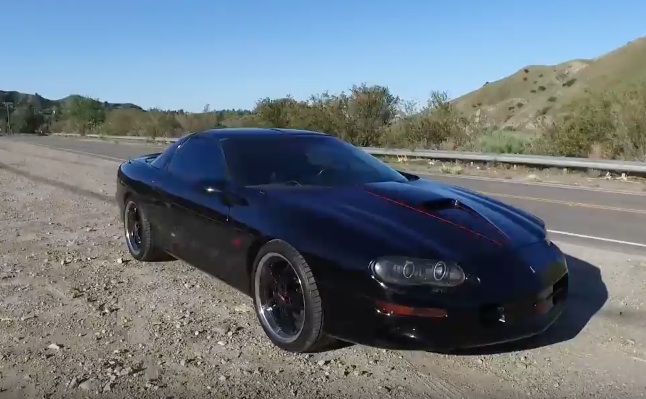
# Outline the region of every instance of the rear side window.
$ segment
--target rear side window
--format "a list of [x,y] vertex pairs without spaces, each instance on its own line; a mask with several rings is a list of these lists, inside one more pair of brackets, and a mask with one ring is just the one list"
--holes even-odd
[[185,180],[192,182],[198,182],[206,180],[223,180],[227,178],[227,172],[223,154],[219,145],[216,141],[198,136],[195,136],[180,145],[171,160],[168,166],[168,171],[173,174]]
[[187,139],[191,137],[191,135],[187,135],[180,138],[174,143],[168,146],[151,164],[154,168],[163,169],[174,154],[177,147],[184,143]]

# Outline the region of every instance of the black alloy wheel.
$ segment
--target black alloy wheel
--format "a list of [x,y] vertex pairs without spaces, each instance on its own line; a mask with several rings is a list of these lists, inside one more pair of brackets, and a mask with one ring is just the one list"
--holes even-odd
[[125,205],[124,216],[124,224],[126,243],[131,254],[136,258],[142,251],[142,226],[140,213],[137,205],[134,201],[130,201]]
[[270,340],[281,349],[292,352],[314,352],[322,350],[337,341],[324,333],[324,318],[322,302],[313,274],[308,264],[299,252],[287,243],[280,240],[272,240],[263,246],[256,257],[252,273],[252,295],[257,316],[263,329]]
[[123,213],[124,233],[126,242],[129,252],[134,259],[145,262],[168,261],[175,259],[157,246],[153,236],[151,226],[146,214],[137,203],[132,199],[127,199],[125,204]]

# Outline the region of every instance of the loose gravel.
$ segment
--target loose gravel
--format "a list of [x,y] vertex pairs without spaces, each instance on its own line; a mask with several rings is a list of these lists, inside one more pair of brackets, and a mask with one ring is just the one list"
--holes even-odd
[[571,303],[561,322],[544,337],[534,342],[448,356],[422,352],[390,351],[355,345],[315,355],[295,355],[278,350],[266,339],[253,312],[251,300],[221,282],[180,261],[151,264],[136,262],[128,256],[122,237],[122,227],[113,198],[117,162],[20,143],[0,143],[0,398],[26,397],[51,398],[101,397],[112,398],[187,398],[218,397],[261,398],[285,397],[306,398],[377,398],[542,397],[646,397],[646,318],[645,309],[646,258],[564,243],[560,246],[569,254],[573,286]]

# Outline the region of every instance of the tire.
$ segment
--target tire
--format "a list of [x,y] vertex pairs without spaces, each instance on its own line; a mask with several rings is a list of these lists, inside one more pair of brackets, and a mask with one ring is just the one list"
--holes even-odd
[[[265,333],[274,345],[286,351],[298,353],[318,352],[326,349],[336,343],[335,339],[326,335],[324,331],[324,315],[322,301],[312,271],[304,258],[295,248],[280,240],[272,240],[262,247],[256,257],[253,266],[251,276],[251,289],[256,315]],[[262,285],[267,279],[267,271],[273,259],[281,263],[287,262],[288,266],[282,266],[286,271],[289,266],[298,278],[301,288],[303,308],[302,315],[302,323],[299,332],[288,337],[280,336],[281,332],[276,332],[276,322],[272,324],[272,312],[266,309],[263,298],[267,295]]]
[[[134,259],[144,262],[155,262],[172,260],[172,257],[162,250],[158,248],[155,244],[149,220],[143,210],[133,198],[127,198],[123,210],[122,219],[124,226],[124,236],[129,252]],[[135,245],[131,235],[129,234],[129,230],[133,222],[139,223],[138,235],[139,237],[139,243]],[[128,219],[129,213],[134,207],[137,215],[133,217],[133,220]]]

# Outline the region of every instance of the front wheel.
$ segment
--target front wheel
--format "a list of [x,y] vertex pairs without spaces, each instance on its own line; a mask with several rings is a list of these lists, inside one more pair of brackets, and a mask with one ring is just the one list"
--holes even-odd
[[308,264],[299,252],[288,244],[279,240],[273,240],[261,248],[255,260],[252,275],[252,292],[256,314],[265,333],[274,344],[284,350],[292,352],[313,352],[325,349],[336,341],[324,334],[324,317],[322,303],[314,277]]

